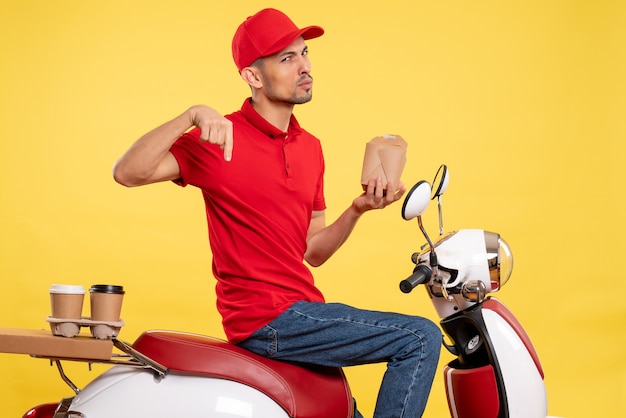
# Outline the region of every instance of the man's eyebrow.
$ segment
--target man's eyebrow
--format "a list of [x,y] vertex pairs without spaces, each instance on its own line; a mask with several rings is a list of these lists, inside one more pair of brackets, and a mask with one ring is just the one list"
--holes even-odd
[[293,50],[284,51],[284,52],[279,55],[279,57],[283,57],[295,55],[305,53],[303,52],[308,52],[308,46],[304,46],[301,51]]

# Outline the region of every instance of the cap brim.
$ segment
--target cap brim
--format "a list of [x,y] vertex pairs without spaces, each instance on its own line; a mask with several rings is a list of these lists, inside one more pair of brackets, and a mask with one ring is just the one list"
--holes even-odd
[[296,31],[291,33],[285,36],[275,43],[263,53],[263,57],[272,55],[279,52],[288,46],[299,37],[302,36],[306,40],[313,39],[322,36],[324,33],[324,29],[319,26],[309,26]]
[[322,27],[318,26],[310,26],[300,30],[300,34],[305,40],[312,39],[322,36],[324,34],[324,30]]

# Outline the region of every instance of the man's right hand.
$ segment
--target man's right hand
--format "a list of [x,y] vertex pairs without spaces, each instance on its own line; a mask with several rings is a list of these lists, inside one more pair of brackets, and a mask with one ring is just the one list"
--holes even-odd
[[233,131],[232,122],[224,117],[217,111],[205,105],[198,105],[190,108],[191,120],[192,124],[201,130],[200,140],[206,142],[220,146],[224,153],[224,159],[229,162],[232,158],[233,144]]

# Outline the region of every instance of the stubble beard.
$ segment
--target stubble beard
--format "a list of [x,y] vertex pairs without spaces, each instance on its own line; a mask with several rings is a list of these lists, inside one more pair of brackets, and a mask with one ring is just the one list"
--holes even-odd
[[282,102],[295,105],[307,103],[312,100],[312,88],[306,90],[303,94],[299,94],[295,91],[290,95],[286,97],[275,91],[274,86],[267,80],[265,80],[266,90],[265,94],[270,100],[278,102]]
[[306,94],[302,95],[298,95],[294,93],[289,99],[288,102],[295,105],[296,104],[303,104],[308,102],[312,100],[312,91],[308,90]]
[[312,89],[307,90],[304,94],[299,94],[295,92],[290,95],[286,97],[275,93],[271,88],[266,91],[266,95],[270,100],[278,102],[283,102],[294,105],[307,103],[312,100]]

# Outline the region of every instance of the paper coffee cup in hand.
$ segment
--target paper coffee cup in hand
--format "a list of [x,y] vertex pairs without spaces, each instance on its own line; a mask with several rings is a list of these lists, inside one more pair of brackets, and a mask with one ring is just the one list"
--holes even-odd
[[366,145],[361,178],[361,184],[365,190],[370,179],[377,179],[379,176],[382,180],[383,186],[385,189],[389,181],[396,185],[400,182],[401,177],[406,161],[407,142],[400,135],[383,135],[371,139]]

